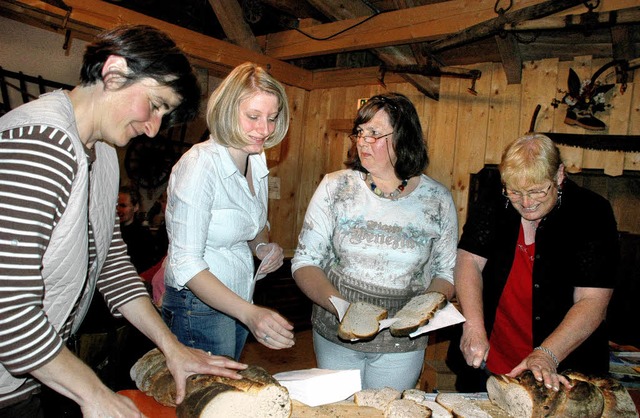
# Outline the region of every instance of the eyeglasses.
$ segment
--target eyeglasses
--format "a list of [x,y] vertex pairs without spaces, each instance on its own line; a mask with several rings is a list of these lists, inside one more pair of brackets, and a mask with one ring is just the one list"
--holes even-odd
[[365,135],[363,131],[358,131],[357,133],[349,135],[349,138],[354,142],[361,138],[366,142],[369,143],[374,143],[378,140],[393,134],[393,132],[378,136],[369,135]]
[[510,190],[503,186],[502,194],[506,197],[513,201],[518,201],[522,200],[524,196],[525,196],[531,199],[538,200],[544,199],[548,194],[550,190],[554,183],[552,183],[544,190],[534,190],[527,192],[523,192]]

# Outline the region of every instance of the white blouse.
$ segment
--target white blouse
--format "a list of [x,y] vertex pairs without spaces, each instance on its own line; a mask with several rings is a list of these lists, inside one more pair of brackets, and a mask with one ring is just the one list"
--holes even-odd
[[174,167],[169,181],[167,206],[165,215],[169,239],[168,258],[165,277],[165,284],[179,290],[185,287],[186,283],[198,273],[207,269],[229,288],[245,300],[250,301],[252,297],[254,264],[252,252],[247,244],[267,225],[268,193],[268,170],[264,153],[250,156],[251,170],[255,196],[251,193],[244,175],[238,171],[227,148],[210,139],[194,146],[184,154]]

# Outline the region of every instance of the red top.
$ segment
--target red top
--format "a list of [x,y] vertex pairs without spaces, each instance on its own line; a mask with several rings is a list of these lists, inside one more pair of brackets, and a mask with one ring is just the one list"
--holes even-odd
[[489,340],[490,348],[487,360],[487,369],[496,374],[507,374],[524,359],[533,350],[532,333],[532,282],[533,260],[535,252],[535,243],[525,246],[523,228],[521,224],[513,264],[500,300],[496,314],[495,323]]

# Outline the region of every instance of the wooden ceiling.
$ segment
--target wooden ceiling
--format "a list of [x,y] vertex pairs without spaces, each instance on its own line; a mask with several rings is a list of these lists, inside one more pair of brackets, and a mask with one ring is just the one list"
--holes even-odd
[[100,30],[122,23],[147,23],[167,30],[193,59],[195,64],[208,69],[214,75],[222,76],[239,63],[250,60],[267,66],[275,77],[288,84],[308,89],[402,81],[408,81],[428,97],[438,99],[440,77],[478,78],[482,74],[473,68],[473,63],[502,62],[509,83],[520,83],[522,62],[550,58],[566,60],[579,56],[637,61],[640,56],[640,0],[260,0],[1,0],[0,15],[65,34],[69,42],[76,38],[88,40]]

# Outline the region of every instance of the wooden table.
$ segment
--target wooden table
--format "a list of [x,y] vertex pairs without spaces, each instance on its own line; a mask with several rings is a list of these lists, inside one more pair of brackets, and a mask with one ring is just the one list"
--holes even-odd
[[[294,400],[292,403],[292,413],[291,418],[384,418],[384,413],[374,408],[357,406],[352,401],[344,401],[321,406],[311,407]],[[146,395],[138,390],[123,390],[118,393],[133,400],[136,405],[145,416],[152,418],[176,418],[176,413],[175,408],[164,406],[155,401],[152,397]],[[478,401],[480,406],[496,418],[508,418],[508,415],[495,406],[486,401]]]

